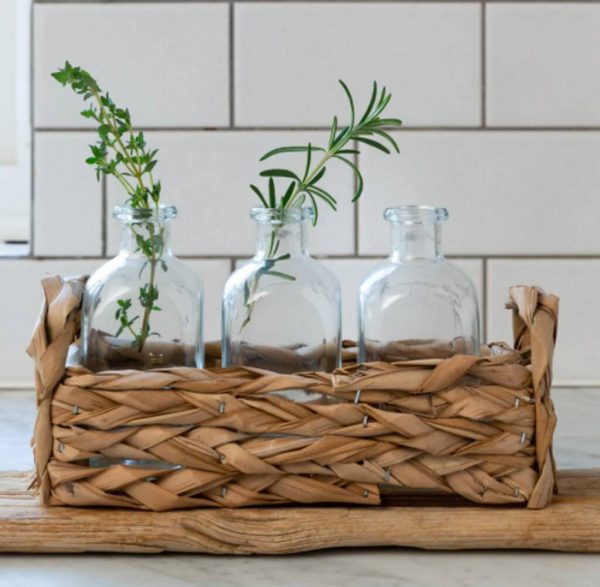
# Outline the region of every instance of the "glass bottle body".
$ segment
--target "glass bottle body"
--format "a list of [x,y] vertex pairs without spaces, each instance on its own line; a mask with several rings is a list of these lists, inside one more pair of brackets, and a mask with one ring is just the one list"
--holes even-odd
[[332,371],[340,365],[340,288],[337,280],[330,271],[308,254],[306,243],[306,230],[308,222],[312,217],[312,209],[276,209],[256,208],[251,211],[251,215],[258,225],[258,245],[255,257],[231,275],[225,287],[222,310],[222,358],[224,366],[246,366],[266,369],[282,373],[294,373],[304,371]]
[[122,222],[122,236],[119,254],[92,274],[85,285],[82,316],[82,364],[92,371],[112,369],[144,369],[177,366],[203,366],[202,313],[203,292],[201,279],[194,272],[172,254],[170,247],[170,222],[177,215],[174,207],[145,210],[120,207],[113,211],[113,216]]
[[458,354],[479,354],[479,313],[475,290],[469,278],[457,267],[443,256],[441,249],[441,223],[448,218],[447,210],[424,206],[406,206],[387,209],[384,216],[392,224],[392,252],[388,259],[373,271],[361,285],[359,293],[359,361],[392,361],[431,358],[442,358]]

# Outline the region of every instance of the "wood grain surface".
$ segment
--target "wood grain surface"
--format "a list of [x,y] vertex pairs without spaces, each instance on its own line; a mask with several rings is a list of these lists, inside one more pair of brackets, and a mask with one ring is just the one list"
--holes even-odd
[[43,507],[27,488],[31,475],[22,473],[0,473],[0,552],[40,552],[55,553],[100,552],[156,553],[168,551],[225,554],[281,554],[342,547],[399,546],[435,550],[480,549],[535,549],[578,552],[600,552],[600,469],[563,471],[559,475],[559,494],[547,509],[531,510],[509,506],[483,507],[438,497],[397,499],[379,507],[297,507],[230,509],[199,509],[156,513],[118,509]]

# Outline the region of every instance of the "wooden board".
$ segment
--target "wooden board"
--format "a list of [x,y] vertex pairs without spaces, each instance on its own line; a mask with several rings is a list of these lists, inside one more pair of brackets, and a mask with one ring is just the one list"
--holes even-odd
[[42,552],[55,553],[100,552],[156,553],[165,551],[228,554],[282,554],[338,547],[381,546],[400,546],[436,550],[477,549],[536,549],[579,552],[600,552],[600,469],[561,472],[560,477],[560,494],[549,508],[537,511],[508,507],[481,507],[453,501],[441,506],[441,498],[408,499],[381,507],[291,507],[226,510],[206,509],[157,513],[112,509],[42,507],[26,488],[29,475],[22,473],[0,473],[0,552]]

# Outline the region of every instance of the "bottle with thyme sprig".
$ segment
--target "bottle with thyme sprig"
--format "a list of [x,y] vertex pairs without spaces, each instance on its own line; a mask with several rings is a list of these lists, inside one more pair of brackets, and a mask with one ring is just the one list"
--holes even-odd
[[92,75],[83,69],[66,62],[65,66],[51,75],[60,83],[71,88],[87,105],[80,115],[96,124],[97,141],[91,145],[86,163],[94,167],[98,181],[104,176],[119,183],[126,195],[125,204],[113,209],[113,217],[122,223],[121,247],[118,255],[95,272],[87,281],[82,311],[82,363],[92,370],[135,368],[140,369],[181,365],[203,366],[203,347],[201,333],[202,299],[202,284],[198,276],[172,254],[170,243],[170,224],[177,214],[176,207],[161,204],[161,182],[154,177],[158,150],[148,147],[143,131],[135,130],[129,109],[117,106],[108,93],[103,91]]
[[252,260],[233,274],[225,286],[222,311],[222,348],[224,365],[244,365],[288,373],[303,371],[331,371],[341,364],[340,317],[341,313],[340,288],[336,278],[325,266],[308,255],[307,231],[318,222],[321,204],[337,211],[338,199],[322,185],[330,164],[344,164],[354,176],[356,189],[351,199],[355,203],[363,192],[364,181],[357,163],[360,147],[372,148],[387,154],[399,151],[397,143],[388,130],[402,125],[400,119],[384,117],[384,111],[390,102],[391,94],[374,82],[368,105],[361,113],[357,113],[354,99],[347,85],[339,80],[348,101],[350,113],[348,126],[342,126],[334,115],[326,145],[313,143],[275,148],[259,159],[264,161],[294,153],[305,154],[305,162],[300,170],[279,166],[269,167],[260,173],[266,184],[263,190],[253,183],[250,188],[263,206],[251,209],[251,216],[258,224],[257,251]]

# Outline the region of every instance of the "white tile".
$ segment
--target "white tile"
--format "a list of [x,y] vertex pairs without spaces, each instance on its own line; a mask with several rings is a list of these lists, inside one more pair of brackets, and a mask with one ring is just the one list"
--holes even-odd
[[600,309],[597,302],[600,289],[600,260],[565,259],[559,260],[490,260],[488,267],[488,330],[491,340],[501,339],[512,343],[511,320],[510,313],[503,307],[508,298],[508,287],[521,284],[536,285],[560,297],[558,336],[554,365],[554,378],[557,383],[571,382],[600,381],[598,324],[600,324]]
[[230,260],[184,260],[187,265],[197,272],[198,275],[202,278],[205,296],[204,305],[204,315],[203,336],[206,341],[211,341],[220,340],[221,336],[221,302],[224,285],[230,273]]
[[50,261],[16,260],[0,260],[0,343],[0,386],[6,387],[12,384],[22,386],[34,383],[34,368],[32,359],[26,354],[25,349],[30,339],[42,302],[41,278],[49,274],[57,274],[65,276],[87,274],[95,270],[102,262],[95,260],[78,261],[72,260]]
[[[340,260],[331,259],[322,261],[336,276],[340,282],[342,291],[342,330],[344,338],[356,340],[358,329],[358,291],[361,283],[375,268],[384,259],[356,259]],[[455,264],[466,273],[474,284],[481,307],[483,274],[482,261],[477,259],[451,259]]]
[[477,4],[359,3],[238,3],[235,8],[235,101],[236,123],[242,125],[329,125],[334,113],[346,113],[347,105],[336,79],[341,78],[349,83],[360,105],[367,100],[374,79],[388,86],[394,95],[389,111],[404,120],[406,125],[479,125],[481,104],[480,29],[480,8]]
[[35,137],[34,194],[34,251],[36,255],[55,256],[102,255],[102,202],[101,185],[96,179],[94,168],[85,163],[85,159],[90,156],[89,145],[96,139],[92,133],[82,132],[67,133],[49,132],[37,132]]
[[600,113],[598,99],[600,92],[600,5],[589,3],[545,3],[522,4],[509,3],[505,4],[487,4],[487,89],[488,123],[492,125],[508,125],[531,126],[600,125]]
[[130,107],[134,123],[139,126],[215,126],[228,124],[229,110],[228,87],[228,6],[224,3],[162,3],[102,4],[72,4],[34,5],[34,119],[37,127],[82,127],[86,121],[78,114],[82,110],[81,99],[67,88],[63,88],[49,76],[67,60],[86,69],[96,77],[101,87],[109,90],[116,103]]
[[[257,174],[260,170],[275,166],[290,166],[301,173],[304,165],[304,154],[284,154],[262,163],[258,162],[259,157],[270,149],[285,145],[300,145],[318,141],[326,141],[326,132],[224,132],[147,132],[148,143],[160,149],[155,175],[161,178],[163,186],[162,197],[165,202],[175,204],[179,210],[179,218],[173,223],[173,245],[175,253],[181,255],[221,255],[252,256],[255,248],[255,226],[248,214],[250,208],[261,204],[248,185],[257,181],[263,192],[267,182]],[[340,205],[337,213],[322,206],[318,225],[310,234],[309,243],[314,254],[352,254],[354,245],[353,206],[350,202],[352,195],[352,173],[343,163],[331,163],[322,184],[338,197]],[[119,225],[108,215],[109,250],[114,252],[118,244]],[[109,207],[123,201],[123,191],[117,183],[109,181]]]
[[600,249],[600,233],[597,220],[600,215],[600,166],[597,161],[600,150],[600,132],[434,132],[423,133],[411,132],[397,133],[401,154],[392,158],[364,148],[360,161],[365,177],[365,191],[359,206],[359,249],[361,254],[377,255],[388,253],[389,229],[381,217],[386,206],[414,203],[441,205],[449,209],[450,219],[443,227],[444,252],[451,255],[514,254],[597,254]]
[[[0,341],[0,387],[6,387],[12,384],[21,386],[33,383],[33,362],[25,352],[42,302],[41,278],[49,274],[70,275],[89,274],[102,264],[102,260],[67,260],[53,261],[17,260],[0,260]],[[229,275],[230,265],[226,260],[191,260],[186,263],[202,277],[204,284],[205,297],[204,316],[204,335],[206,340],[216,340],[220,338],[220,303],[223,285]]]

